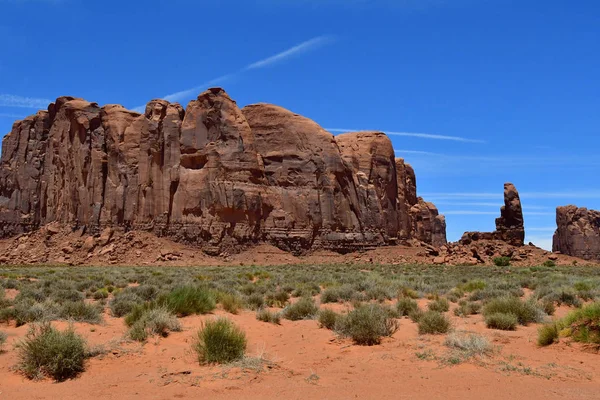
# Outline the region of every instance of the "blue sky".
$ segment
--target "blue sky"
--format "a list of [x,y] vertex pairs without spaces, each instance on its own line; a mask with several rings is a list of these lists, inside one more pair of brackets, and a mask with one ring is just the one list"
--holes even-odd
[[0,0],[0,133],[8,133],[14,120],[46,107],[46,102],[62,95],[72,95],[103,104],[118,103],[134,109],[159,96],[185,104],[209,85],[223,86],[241,106],[257,102],[275,103],[311,118],[330,130],[380,129],[389,133],[398,154],[416,167],[419,194],[434,202],[447,217],[449,240],[457,240],[465,230],[492,230],[502,202],[503,182],[513,181],[522,195],[528,239],[545,248],[550,245],[557,205],[574,204],[600,210],[600,157],[600,2],[593,0],[371,0],[262,0],[166,1]]

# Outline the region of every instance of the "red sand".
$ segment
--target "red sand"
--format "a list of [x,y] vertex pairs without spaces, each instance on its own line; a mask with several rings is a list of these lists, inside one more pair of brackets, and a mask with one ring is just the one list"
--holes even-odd
[[[544,348],[536,346],[537,326],[520,327],[514,332],[503,332],[486,329],[480,315],[464,319],[451,316],[455,329],[481,333],[490,339],[498,349],[492,357],[470,361],[454,366],[434,361],[421,360],[416,354],[430,351],[442,358],[449,350],[443,346],[444,336],[418,336],[416,324],[407,319],[401,319],[399,331],[378,346],[366,347],[352,345],[351,341],[338,339],[333,332],[319,328],[316,321],[283,321],[281,326],[256,321],[254,312],[246,311],[238,315],[226,314],[247,332],[249,342],[248,351],[251,356],[262,354],[273,364],[259,372],[219,366],[200,366],[190,348],[193,337],[203,320],[214,316],[197,316],[180,319],[185,330],[163,339],[152,338],[145,345],[123,342],[106,355],[88,360],[86,371],[77,378],[61,383],[49,381],[32,382],[11,369],[17,363],[17,352],[12,345],[27,333],[28,327],[0,327],[10,336],[0,356],[0,399],[127,399],[132,398],[155,399],[201,398],[222,399],[347,399],[351,398],[374,399],[598,399],[600,391],[600,359],[597,353],[587,351],[580,345],[563,343]],[[101,325],[75,324],[76,330],[86,337],[91,346],[121,342],[126,330],[122,320],[105,315],[105,323]],[[67,324],[62,322],[55,324],[63,329]],[[558,309],[558,315],[564,314],[567,309]],[[221,310],[215,315],[225,315]]]

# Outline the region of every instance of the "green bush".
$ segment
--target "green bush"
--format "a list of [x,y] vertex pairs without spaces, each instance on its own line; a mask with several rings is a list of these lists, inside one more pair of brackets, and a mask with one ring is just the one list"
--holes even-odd
[[357,344],[362,345],[375,345],[381,342],[382,337],[391,336],[397,331],[399,326],[398,321],[390,317],[386,309],[380,305],[372,304],[365,304],[353,310],[344,316],[338,316],[335,329],[339,334],[349,337]]
[[4,351],[3,350],[3,347],[7,340],[7,334],[4,332],[0,331],[0,352]]
[[48,376],[59,382],[76,376],[84,370],[84,363],[86,356],[86,349],[85,340],[70,328],[63,332],[57,330],[49,324],[43,324],[39,326],[33,326],[25,338],[18,343],[18,369],[24,373],[29,379],[38,379],[44,376]]
[[290,320],[295,321],[305,319],[311,319],[318,312],[318,308],[312,298],[302,298],[295,303],[287,306],[282,312],[284,318]]
[[94,299],[99,300],[108,298],[109,294],[109,292],[107,288],[102,288],[93,293],[93,297]]
[[145,341],[150,335],[158,335],[164,337],[168,336],[169,332],[173,331],[174,332],[181,331],[181,325],[177,319],[165,306],[156,308],[148,309],[142,312],[141,316],[137,320],[130,328],[128,333],[131,339],[138,341]]
[[526,325],[533,322],[541,322],[543,319],[543,311],[532,301],[523,301],[516,297],[498,297],[500,298],[495,298],[486,303],[483,309],[483,313],[486,317],[493,314],[511,314],[515,316],[519,324]]
[[248,295],[245,300],[249,308],[253,310],[258,310],[262,308],[265,304],[265,300],[263,295],[258,293],[253,293],[249,295]]
[[449,332],[451,328],[451,324],[447,317],[440,312],[432,311],[427,311],[419,318],[418,323],[418,328],[419,334],[441,334]]
[[266,309],[259,309],[257,312],[256,316],[257,320],[264,322],[271,323],[279,325],[281,321],[281,314],[279,313],[272,312]]
[[338,319],[339,314],[334,311],[330,309],[321,309],[318,314],[318,321],[320,326],[327,329],[332,330],[334,329]]
[[449,309],[449,301],[444,298],[439,298],[434,300],[428,304],[428,308],[430,311],[443,312],[447,312]]
[[497,313],[493,313],[485,315],[485,322],[487,327],[492,329],[505,330],[515,330],[518,323],[517,315],[510,313],[495,312]]
[[501,267],[505,267],[510,266],[511,257],[496,257],[494,258],[493,259],[493,263],[497,266]]
[[346,285],[338,287],[334,287],[328,288],[322,292],[320,300],[322,304],[338,302],[349,301],[353,298],[356,291],[352,286]]
[[569,335],[574,341],[591,344],[600,345],[600,302],[597,302],[587,305],[580,309],[575,310],[571,312],[559,322],[558,328],[568,330],[570,334]]
[[224,310],[232,314],[238,314],[243,307],[243,302],[241,298],[233,294],[225,294],[221,297],[220,302]]
[[408,315],[412,322],[418,323],[424,313],[421,309],[418,308],[415,310],[410,311]]
[[543,266],[549,268],[556,267],[556,263],[554,261],[550,260],[546,260],[543,264]]
[[102,320],[101,309],[97,305],[85,303],[84,301],[66,301],[60,306],[59,313],[59,317],[63,319],[79,322],[85,322],[93,324],[99,324]]
[[266,302],[267,306],[272,307],[284,307],[288,302],[291,296],[287,292],[280,290],[275,292],[267,293],[266,298]]
[[400,297],[396,305],[396,309],[400,317],[401,316],[408,316],[413,312],[417,310],[418,310],[418,305],[416,301],[410,298],[406,297]]
[[471,280],[460,287],[466,292],[472,292],[476,290],[482,290],[486,288],[487,286],[486,282],[485,282],[481,280],[477,279],[475,280]]
[[57,304],[49,300],[39,303],[30,298],[24,299],[14,302],[13,312],[17,327],[34,322],[46,322],[57,318],[59,312]]
[[190,286],[183,286],[185,287],[176,288],[165,296],[161,296],[159,299],[159,303],[166,306],[171,311],[178,316],[186,316],[196,314],[205,314],[214,310],[216,306],[216,302],[214,297],[210,290],[204,287]]
[[475,315],[480,312],[482,307],[480,303],[474,302],[464,301],[464,300],[459,302],[459,307],[454,310],[454,315],[462,317],[466,317],[470,315]]
[[238,360],[244,357],[247,344],[246,336],[243,331],[229,320],[225,318],[221,318],[211,321],[207,321],[198,332],[196,339],[193,345],[193,349],[197,354],[200,363],[226,363]]
[[546,324],[539,328],[538,333],[538,345],[543,346],[547,346],[552,344],[558,341],[559,335],[559,331],[556,323],[552,323],[550,324]]
[[111,313],[114,317],[122,317],[128,314],[132,311],[135,306],[143,302],[143,299],[134,293],[128,292],[123,291],[117,295],[110,301],[109,305]]

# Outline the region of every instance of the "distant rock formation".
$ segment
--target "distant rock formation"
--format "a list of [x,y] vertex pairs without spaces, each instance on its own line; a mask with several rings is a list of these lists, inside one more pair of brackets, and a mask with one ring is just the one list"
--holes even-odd
[[467,244],[473,241],[482,240],[499,240],[507,243],[513,246],[523,246],[525,237],[524,222],[520,198],[518,192],[512,183],[504,183],[504,206],[501,207],[501,216],[496,219],[496,231],[492,232],[466,232],[459,241],[463,244]]
[[402,158],[395,159],[398,193],[398,205],[399,209],[398,216],[399,236],[403,239],[413,238],[419,241],[427,243],[437,247],[443,246],[447,243],[446,232],[446,224],[445,217],[439,214],[438,210],[433,203],[427,202],[422,198],[417,196],[417,186],[415,172],[411,165],[405,163]]
[[45,110],[16,123],[3,141],[0,175],[0,235],[4,237],[35,230],[53,222],[96,233],[107,227],[147,231],[183,242],[200,245],[208,254],[259,242],[270,242],[288,251],[298,252],[317,247],[345,251],[412,239],[438,246],[446,244],[445,221],[434,206],[417,197],[414,170],[400,159],[396,159],[391,141],[382,132],[359,132],[333,136],[313,121],[274,105],[258,104],[240,108],[222,89],[214,88],[201,94],[184,109],[178,104],[160,100],[150,101],[143,115],[116,105],[99,106],[81,99],[61,96]]
[[590,210],[586,208],[579,208],[573,205],[567,205],[569,206],[557,207],[556,216],[557,229],[553,238],[553,251],[587,260],[600,260],[600,211]]

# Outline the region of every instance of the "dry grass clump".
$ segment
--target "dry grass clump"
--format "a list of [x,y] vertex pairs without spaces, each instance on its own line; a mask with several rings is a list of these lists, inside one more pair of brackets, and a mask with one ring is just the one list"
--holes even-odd
[[208,364],[213,363],[228,363],[243,359],[246,351],[247,341],[245,333],[231,321],[225,318],[218,318],[218,319],[205,322],[198,332],[192,347],[197,354],[200,363]]
[[61,332],[55,329],[49,324],[33,325],[25,338],[17,344],[19,362],[17,367],[28,379],[39,379],[45,376],[50,377],[57,381],[63,381],[76,376],[84,370],[84,363],[86,356],[86,341],[71,328]]
[[344,336],[349,337],[357,344],[362,345],[375,345],[380,343],[382,338],[393,335],[399,329],[399,322],[390,316],[387,309],[377,304],[366,304],[358,307],[347,314],[339,317],[336,322],[335,329],[338,333]]

